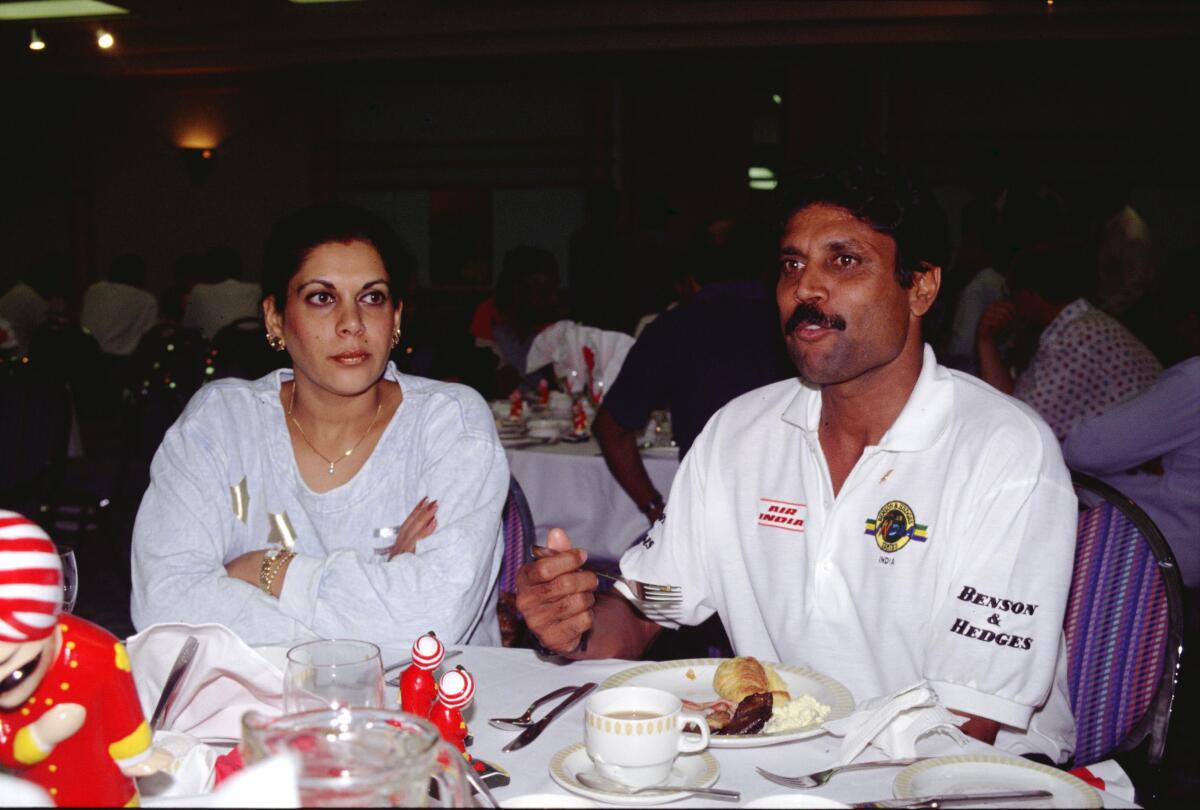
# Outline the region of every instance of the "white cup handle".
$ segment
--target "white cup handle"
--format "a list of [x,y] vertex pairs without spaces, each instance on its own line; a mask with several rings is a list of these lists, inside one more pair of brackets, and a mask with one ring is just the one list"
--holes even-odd
[[[681,712],[677,717],[677,724],[681,731],[678,749],[680,753],[692,753],[701,751],[709,746],[709,729],[705,717],[701,714],[690,712]],[[695,724],[700,730],[699,735],[683,732],[683,728],[689,724]]]

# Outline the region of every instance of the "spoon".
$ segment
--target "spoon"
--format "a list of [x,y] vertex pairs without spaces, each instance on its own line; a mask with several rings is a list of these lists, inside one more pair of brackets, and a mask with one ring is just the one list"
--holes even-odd
[[493,718],[488,720],[489,724],[496,728],[504,730],[521,730],[533,724],[532,714],[538,707],[547,702],[571,693],[579,687],[573,686],[565,686],[537,699],[527,708],[523,714],[515,718]]
[[676,791],[697,794],[709,795],[739,801],[741,797],[740,792],[731,790],[695,786],[673,785],[655,785],[637,788],[627,786],[593,772],[580,771],[575,774],[575,779],[586,787],[607,792],[628,795],[635,795],[648,791]]

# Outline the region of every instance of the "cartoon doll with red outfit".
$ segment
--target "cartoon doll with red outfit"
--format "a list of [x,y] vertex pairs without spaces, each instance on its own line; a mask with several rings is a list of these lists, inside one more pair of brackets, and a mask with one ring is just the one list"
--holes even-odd
[[0,766],[43,787],[58,806],[128,806],[139,801],[134,777],[148,775],[170,765],[170,755],[151,748],[151,732],[143,715],[124,646],[104,629],[68,614],[60,615],[63,592],[61,565],[55,546],[41,529],[17,513],[0,510]]
[[468,731],[462,712],[473,700],[475,686],[473,677],[463,667],[459,666],[443,674],[439,686],[439,693],[429,716],[430,721],[438,728],[443,738],[449,743],[465,754]]
[[435,672],[445,657],[445,648],[433,632],[431,631],[417,638],[412,647],[412,663],[401,674],[399,696],[402,710],[423,718],[428,717],[438,692],[438,687]]

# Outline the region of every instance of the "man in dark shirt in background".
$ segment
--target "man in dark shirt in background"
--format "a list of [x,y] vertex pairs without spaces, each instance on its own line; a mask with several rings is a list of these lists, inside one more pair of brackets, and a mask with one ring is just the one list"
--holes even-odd
[[[630,352],[594,420],[593,431],[611,473],[652,525],[663,514],[664,499],[651,482],[636,445],[654,409],[664,408],[670,411],[673,435],[682,459],[711,416],[729,401],[746,392],[796,375],[777,325],[777,312],[771,289],[761,280],[765,271],[770,273],[773,243],[767,231],[744,224],[734,228],[721,242],[702,245],[684,258],[700,291],[691,300],[661,314],[645,328]],[[651,660],[717,654],[728,649],[728,641],[716,617],[700,625],[662,634],[646,655]]]
[[770,267],[770,239],[757,229],[744,225],[735,227],[723,244],[706,244],[685,258],[700,289],[692,300],[666,312],[650,323],[630,351],[594,422],[593,431],[613,475],[652,524],[662,513],[663,497],[652,485],[638,452],[637,441],[655,408],[670,410],[673,434],[682,458],[713,413],[738,395],[796,374],[774,322],[775,306],[769,289],[760,281],[765,268]]

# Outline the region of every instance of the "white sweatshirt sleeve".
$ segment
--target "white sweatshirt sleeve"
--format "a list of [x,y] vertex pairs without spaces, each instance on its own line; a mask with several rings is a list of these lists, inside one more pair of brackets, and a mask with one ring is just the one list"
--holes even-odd
[[138,631],[154,623],[177,622],[197,624],[211,622],[225,624],[250,644],[286,644],[315,635],[312,629],[281,612],[276,600],[249,583],[228,576],[225,567],[229,539],[227,535],[230,494],[224,490],[224,472],[217,448],[207,441],[204,433],[187,423],[187,413],[201,406],[207,392],[203,390],[193,400],[184,416],[166,435],[151,464],[151,483],[143,498],[135,524],[132,548],[132,584],[131,617]]

